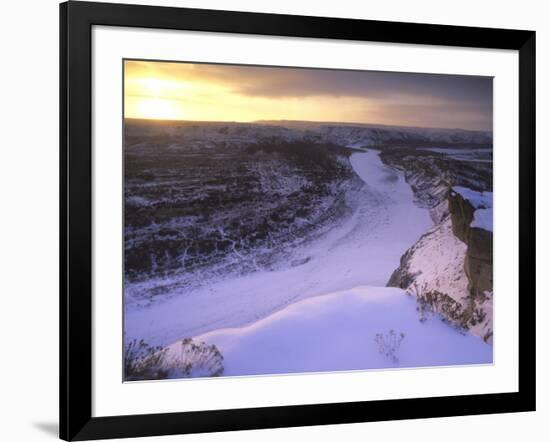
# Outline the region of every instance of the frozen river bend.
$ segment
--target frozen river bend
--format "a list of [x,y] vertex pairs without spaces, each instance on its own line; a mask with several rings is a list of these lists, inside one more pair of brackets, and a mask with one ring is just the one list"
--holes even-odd
[[[195,337],[196,341],[216,345],[224,357],[224,375],[233,376],[303,372],[462,365],[492,362],[492,348],[477,338],[459,331],[436,318],[425,322],[419,321],[416,301],[400,289],[383,287],[388,275],[398,264],[401,253],[431,226],[427,210],[418,208],[413,202],[412,192],[400,174],[382,164],[375,150],[364,153],[354,153],[350,159],[353,168],[365,183],[355,196],[361,202],[352,217],[332,231],[328,237],[312,245],[307,253],[314,257],[304,265],[271,274],[258,274],[242,279],[234,290],[231,285],[219,287],[217,297],[230,312],[233,302],[223,296],[224,292],[237,297],[245,293],[251,310],[232,311],[233,319],[247,320],[260,306],[255,304],[262,293],[262,305],[269,301],[276,312],[244,326],[219,329]],[[177,342],[169,346],[171,354],[177,355],[181,344]],[[278,309],[277,302],[290,305]],[[290,294],[292,298],[280,296]]]
[[[491,141],[487,134],[416,129],[338,127],[292,129],[257,125],[143,123],[138,121],[127,125],[125,157],[125,343],[143,339],[150,345],[166,347],[175,361],[189,351],[203,351],[194,343],[217,346],[211,354],[223,355],[223,375],[236,375],[491,363],[492,347],[478,337],[492,336],[490,303],[480,280],[479,299],[470,298],[464,264],[467,246],[453,235],[446,199],[451,185],[490,191],[492,173],[491,148],[463,161],[465,146],[456,160],[452,150],[439,148],[421,149],[420,145],[482,146]],[[422,297],[435,296],[445,302],[445,315],[450,305],[477,329],[476,337],[441,314],[438,303],[428,315]],[[215,371],[189,373],[173,372],[167,377],[207,376],[221,373],[219,357]],[[415,296],[411,287],[426,291]],[[379,150],[367,146],[389,144]]]
[[271,271],[256,271],[242,276],[226,278],[196,289],[141,308],[130,305],[126,311],[126,340],[145,337],[154,344],[164,345],[184,337],[196,336],[203,333],[222,328],[242,326],[257,321],[301,299],[339,291],[359,286],[385,286],[391,272],[398,266],[401,255],[431,224],[428,211],[414,205],[411,188],[404,180],[402,174],[386,166],[381,162],[377,151],[352,153],[350,160],[353,169],[363,182],[360,187],[347,191],[347,204],[354,209],[352,213],[331,226],[324,235],[294,250],[292,258],[293,264]]

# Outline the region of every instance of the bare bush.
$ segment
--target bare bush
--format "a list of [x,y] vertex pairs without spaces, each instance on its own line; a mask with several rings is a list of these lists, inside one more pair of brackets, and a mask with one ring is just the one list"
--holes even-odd
[[481,308],[477,308],[473,310],[472,318],[470,319],[470,323],[473,327],[474,326],[481,323],[485,320],[487,315],[485,311]]
[[196,344],[192,339],[189,338],[182,340],[179,354],[174,354],[170,362],[172,369],[175,373],[175,377],[216,377],[221,375],[224,369],[223,362],[223,357],[221,353],[215,345],[208,345],[203,342]]
[[169,372],[165,364],[167,349],[160,347],[152,347],[143,340],[133,340],[125,348],[124,362],[125,380],[129,381],[140,380],[167,379]]
[[180,349],[175,348],[155,347],[149,345],[143,340],[130,342],[125,348],[124,365],[126,381],[147,380],[154,380],[172,378],[207,377],[216,377],[222,375],[224,368],[222,354],[215,345],[208,345],[204,342],[196,343],[190,338],[182,340]]
[[477,321],[484,318],[483,313],[478,314],[474,320],[472,317],[474,313],[471,308],[465,308],[458,302],[448,295],[437,290],[427,290],[427,283],[420,286],[416,282],[407,289],[407,294],[416,297],[417,305],[416,309],[419,313],[419,320],[422,324],[427,320],[430,314],[436,314],[440,316],[443,321],[453,326],[462,331],[469,329],[470,324],[475,325],[472,321]]
[[397,363],[398,361],[396,354],[400,347],[402,342],[406,336],[402,332],[398,334],[393,330],[391,330],[386,334],[377,333],[374,340],[378,346],[379,352],[389,358],[392,362]]
[[432,290],[424,293],[417,297],[418,306],[417,309],[421,316],[420,321],[423,322],[427,319],[427,313],[437,313],[447,322],[459,328],[468,329],[468,323],[469,316],[463,310],[462,305],[446,294],[443,293],[436,290]]

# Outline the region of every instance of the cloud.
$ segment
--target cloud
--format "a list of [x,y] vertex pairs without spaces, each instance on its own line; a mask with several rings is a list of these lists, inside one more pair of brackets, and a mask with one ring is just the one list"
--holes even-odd
[[412,118],[424,121],[424,125],[440,125],[435,121],[446,121],[454,127],[487,128],[492,127],[492,113],[493,91],[491,77],[432,74],[426,73],[408,73],[299,68],[265,67],[237,65],[131,61],[126,64],[127,76],[152,76],[205,85],[215,85],[229,93],[243,97],[275,100],[329,98],[363,99],[370,107],[369,117],[373,117],[372,106],[377,105],[381,118],[392,114],[392,121],[401,118],[408,121]]
[[488,77],[414,73],[406,73],[371,71],[360,71],[325,69],[266,67],[210,64],[131,62],[136,64],[134,69],[181,79],[187,81],[215,81],[241,94],[268,97],[292,97],[318,95],[379,97],[395,96],[401,94],[424,95],[461,100],[492,100],[492,78]]

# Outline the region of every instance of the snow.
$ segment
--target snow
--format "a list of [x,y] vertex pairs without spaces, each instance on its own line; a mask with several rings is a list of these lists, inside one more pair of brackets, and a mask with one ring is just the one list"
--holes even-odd
[[454,155],[467,154],[471,155],[479,153],[482,154],[488,154],[492,152],[492,148],[486,148],[464,149],[441,148],[429,147],[422,147],[417,149],[419,150],[428,151],[432,152],[445,154],[450,155]]
[[[414,282],[405,290],[414,295],[421,295],[428,292],[436,291],[446,294],[466,308],[471,301],[468,285],[468,279],[465,273],[464,267],[467,245],[458,239],[452,232],[452,222],[450,217],[446,217],[443,221],[425,233],[415,245],[410,249],[410,253],[407,270],[410,275],[414,275]],[[485,337],[493,321],[492,298],[492,292],[485,300],[475,299],[475,308],[482,309],[486,315],[483,321],[469,328],[469,333],[480,338]],[[479,209],[474,212],[475,216],[479,216],[478,213],[484,213],[493,209]],[[489,222],[481,228],[491,227],[492,223],[492,214]],[[475,217],[472,226],[476,221]]]
[[348,204],[354,208],[353,215],[333,227],[326,235],[298,249],[291,261],[299,264],[272,271],[261,271],[212,283],[193,291],[182,292],[163,301],[156,302],[146,307],[138,307],[125,303],[125,341],[144,338],[152,345],[166,345],[181,339],[195,336],[223,328],[245,326],[266,317],[302,299],[348,289],[357,286],[384,286],[393,270],[398,267],[401,255],[412,244],[432,225],[428,210],[416,206],[411,188],[405,181],[402,174],[384,165],[375,149],[351,155],[351,164],[365,184],[358,190],[350,191]]
[[492,163],[492,148],[470,148],[472,149],[464,148],[460,149],[444,148],[424,148],[422,147],[417,150],[432,152],[445,155],[452,159],[468,162],[488,163]]
[[[363,182],[362,187],[349,190],[347,204],[353,208],[353,214],[333,226],[325,235],[297,249],[289,262],[298,263],[270,271],[261,271],[210,283],[193,291],[184,292],[145,307],[125,306],[125,340],[145,338],[152,345],[168,345],[169,351],[176,354],[185,338],[217,346],[224,358],[224,376],[260,375],[305,372],[483,364],[492,363],[492,347],[470,333],[462,333],[433,315],[421,323],[415,298],[402,289],[384,287],[392,271],[399,266],[401,255],[414,243],[416,248],[410,263],[419,283],[428,283],[460,301],[467,292],[467,279],[464,274],[465,245],[453,236],[449,219],[434,227],[428,210],[417,206],[411,189],[402,173],[383,165],[377,151],[370,149],[350,156],[352,167]],[[375,339],[386,339],[391,333],[399,338],[401,332],[405,336],[393,355],[384,354]],[[472,198],[480,196],[468,193],[469,189],[458,189]]]
[[[413,298],[405,295],[403,290],[394,288],[361,286],[327,295],[302,300],[249,326],[218,330],[196,337],[195,341],[216,345],[224,356],[224,375],[230,376],[325,371],[420,367],[492,363],[492,347],[470,334],[463,334],[434,317],[421,324],[415,308],[416,304]],[[392,330],[405,334],[400,346],[395,353],[395,360],[381,353],[375,339],[377,334],[387,335]],[[173,344],[172,350],[179,348],[179,344]]]
[[493,192],[480,192],[464,187],[456,186],[451,189],[462,196],[462,197],[470,202],[475,210],[473,219],[470,226],[479,228],[493,232],[493,213],[492,208],[493,196]]
[[493,231],[493,208],[488,208],[486,209],[479,209],[474,212],[474,217],[470,226],[480,228],[489,231]]
[[[409,263],[408,272],[415,275],[415,283],[419,290],[428,291],[436,290],[446,294],[459,303],[463,303],[463,299],[469,295],[468,288],[468,281],[464,269],[464,264],[467,246],[452,233],[452,223],[450,217],[428,231],[414,246]],[[414,292],[414,287],[408,287],[409,291]]]
[[459,186],[455,186],[451,189],[460,195],[471,203],[474,209],[481,208],[487,208],[492,207],[493,193],[491,192],[481,192],[475,191],[469,188]]

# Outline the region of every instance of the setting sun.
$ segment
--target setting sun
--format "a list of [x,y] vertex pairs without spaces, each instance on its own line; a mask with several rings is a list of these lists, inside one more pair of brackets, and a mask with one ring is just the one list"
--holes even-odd
[[[367,100],[350,97],[315,95],[305,96],[278,96],[276,89],[267,92],[249,93],[236,86],[235,82],[242,78],[245,85],[248,77],[259,68],[255,67],[204,65],[197,64],[125,61],[125,118],[210,121],[232,121],[241,122],[263,120],[290,119],[319,121],[334,120],[354,122],[372,116],[373,105]],[[265,87],[276,86],[279,81],[277,68],[266,68],[262,71],[269,76],[265,81]]]
[[[170,100],[159,98],[142,98],[137,100],[134,107],[141,118],[150,119],[177,119],[182,116],[182,112],[178,110]],[[132,99],[128,104],[132,104]]]

